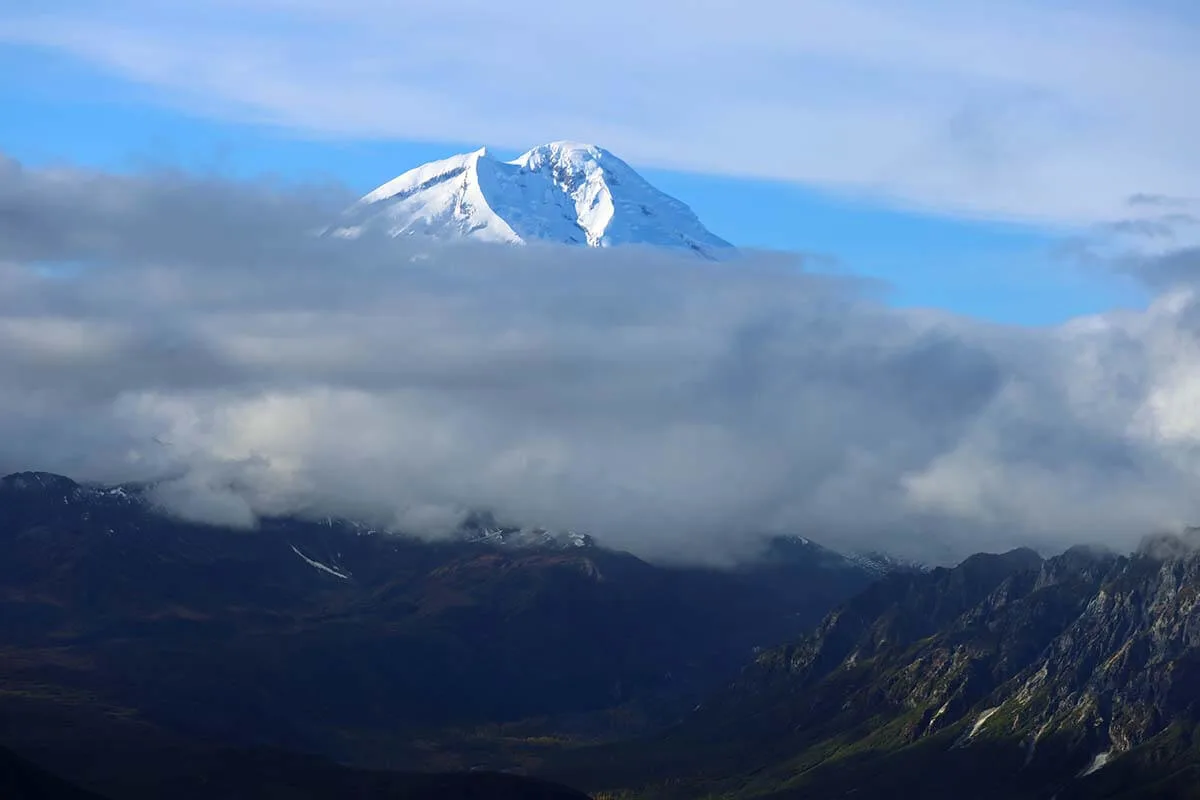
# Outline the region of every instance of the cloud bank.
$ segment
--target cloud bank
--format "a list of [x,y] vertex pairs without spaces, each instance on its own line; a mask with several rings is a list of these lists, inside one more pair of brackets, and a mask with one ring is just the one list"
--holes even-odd
[[125,82],[129,99],[173,106],[191,114],[339,137],[461,142],[517,150],[554,138],[594,140],[637,165],[801,182],[948,213],[1065,224],[1094,223],[1114,218],[1130,194],[1182,196],[1200,185],[1200,108],[1190,100],[1200,68],[1200,16],[1190,4],[1021,0],[947,3],[936,0],[743,0],[739,3],[619,0],[590,5],[533,0],[447,0],[426,4],[354,0],[216,0],[194,5],[145,0],[45,0],[10,3],[0,10],[0,44],[49,52]]
[[764,533],[799,533],[840,548],[873,547],[940,562],[982,549],[1028,544],[1051,549],[1082,540],[1130,548],[1148,531],[1200,520],[1200,338],[1200,303],[1180,275],[1148,311],[1082,319],[1056,329],[1014,329],[936,313],[890,310],[868,283],[808,272],[799,258],[755,254],[723,265],[635,249],[513,248],[313,237],[346,197],[160,174],[124,177],[70,170],[36,171],[0,161],[0,470],[42,469],[100,481],[168,479],[160,497],[181,515],[249,527],[258,515],[303,512],[366,517],[428,536],[443,533],[471,509],[487,508],[515,523],[587,530],[605,543],[656,559],[722,560],[748,553]]

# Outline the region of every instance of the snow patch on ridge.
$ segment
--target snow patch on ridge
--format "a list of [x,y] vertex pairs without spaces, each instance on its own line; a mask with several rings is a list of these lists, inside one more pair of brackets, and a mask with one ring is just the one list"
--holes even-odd
[[1108,750],[1096,754],[1088,766],[1084,770],[1079,773],[1078,777],[1085,777],[1094,773],[1106,766],[1112,755],[1112,751]]
[[350,576],[342,572],[327,565],[312,559],[305,554],[293,545],[290,546],[293,552],[308,564],[318,570],[334,576],[343,580],[349,580]]
[[968,738],[974,738],[982,729],[986,722],[999,710],[998,706],[993,708],[989,708],[981,712],[968,735]]

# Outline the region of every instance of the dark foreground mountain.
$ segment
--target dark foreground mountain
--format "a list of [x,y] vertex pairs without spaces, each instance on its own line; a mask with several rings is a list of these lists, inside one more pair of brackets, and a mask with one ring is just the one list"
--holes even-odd
[[[151,747],[138,762],[120,762],[90,777],[106,786],[105,796],[84,790],[53,775],[9,751],[0,748],[0,798],[11,800],[187,800],[338,800],[349,798],[365,800],[587,800],[587,795],[538,779],[495,773],[407,773],[355,770],[307,756],[270,751],[178,750],[168,752]],[[99,746],[95,755],[97,760],[109,758]]]
[[740,569],[666,568],[592,545],[586,538],[512,546],[492,531],[468,541],[428,542],[367,532],[353,525],[288,519],[265,520],[258,531],[240,532],[189,524],[158,514],[129,488],[85,488],[61,476],[27,473],[0,479],[0,723],[23,718],[22,727],[1,725],[0,742],[18,740],[52,759],[52,750],[86,749],[114,718],[131,719],[192,739],[242,747],[268,746],[321,754],[362,765],[412,768],[473,767],[470,754],[442,763],[426,746],[433,731],[528,719],[589,721],[610,711],[667,714],[736,674],[756,649],[794,639],[832,607],[875,579],[868,571],[804,540],[779,542],[762,562]]
[[86,791],[56,777],[5,749],[0,748],[0,798],[7,800],[103,800],[100,796]]
[[739,679],[664,736],[566,755],[558,773],[617,797],[974,798],[982,800],[1200,797],[1200,554],[1169,538],[1128,557],[1077,548],[1047,561],[1028,550],[972,557],[955,568],[888,576],[831,613],[811,636],[761,655]]
[[[1071,800],[1200,797],[1200,555],[1191,541],[1163,536],[1129,557],[1079,548],[1047,560],[1028,550],[975,556],[950,569],[892,571],[880,580],[802,539],[776,541],[762,562],[736,570],[666,569],[573,537],[565,541],[483,526],[465,540],[431,544],[334,523],[268,519],[255,533],[216,530],[162,517],[126,490],[83,488],[62,477],[33,474],[0,479],[0,740],[72,782],[114,800],[156,797],[263,797],[571,797],[570,790],[483,771],[437,776],[435,770],[514,767],[611,798],[976,798],[980,800]],[[658,732],[619,720],[640,714],[670,725]],[[430,774],[369,771],[368,765],[426,769]],[[817,625],[815,610],[851,596]],[[446,750],[447,727],[470,732]]]

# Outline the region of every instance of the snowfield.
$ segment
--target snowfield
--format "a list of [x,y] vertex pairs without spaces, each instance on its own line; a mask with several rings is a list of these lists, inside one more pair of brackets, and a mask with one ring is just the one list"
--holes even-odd
[[390,236],[427,235],[445,239],[464,238],[515,244],[537,241],[595,247],[634,245],[686,249],[713,260],[734,250],[729,243],[707,230],[687,205],[653,187],[625,162],[598,146],[556,141],[532,149],[510,163],[491,158],[486,148],[421,165],[378,187],[345,212],[341,222],[328,233],[352,239],[366,232],[382,232]]

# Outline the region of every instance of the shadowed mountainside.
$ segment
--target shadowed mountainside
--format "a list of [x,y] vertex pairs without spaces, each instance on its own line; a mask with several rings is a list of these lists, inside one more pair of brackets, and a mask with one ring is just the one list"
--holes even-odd
[[720,797],[866,797],[1021,799],[1200,797],[1200,554],[1185,548],[1123,556],[1077,548],[1045,561],[1029,550],[972,557],[953,569],[888,576],[832,612],[810,637],[761,654],[738,679],[665,735],[566,754],[551,772],[618,797],[673,798]]
[[[615,706],[670,717],[708,689],[728,679],[761,647],[785,642],[809,629],[828,609],[875,579],[869,571],[805,540],[777,541],[761,562],[730,570],[658,566],[578,540],[570,546],[508,546],[487,541],[425,542],[332,521],[265,519],[258,530],[239,532],[186,523],[159,514],[130,487],[86,487],[54,474],[24,473],[0,479],[0,717],[11,721],[0,734],[46,756],[41,761],[57,768],[53,752],[83,752],[115,717],[174,735],[236,747],[271,747],[319,754],[365,766],[427,768],[441,764],[422,748],[431,731],[536,718],[550,720],[608,713]],[[443,766],[473,766],[463,754]]]
[[100,796],[83,790],[57,778],[5,749],[0,748],[0,796],[6,800],[104,800]]

